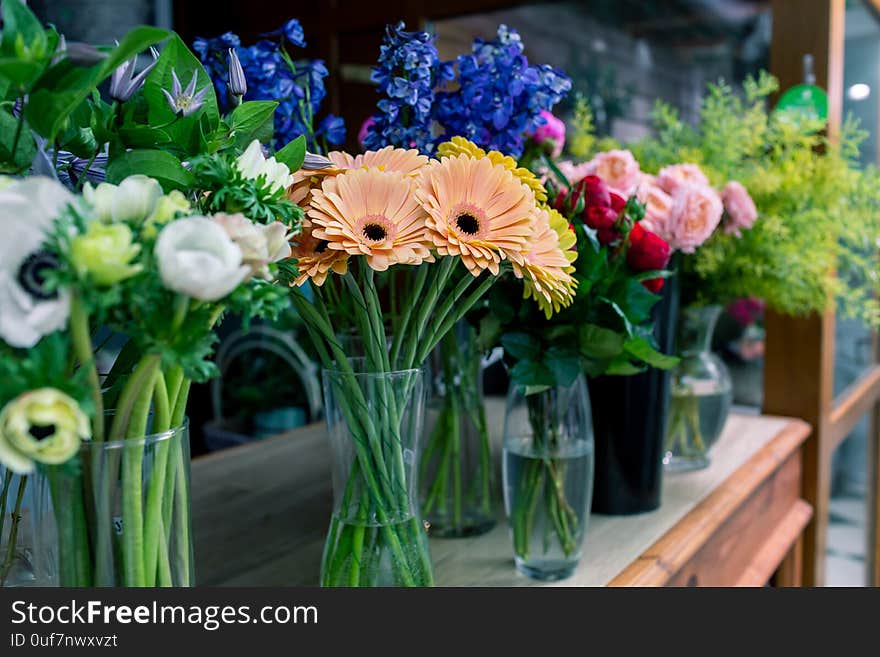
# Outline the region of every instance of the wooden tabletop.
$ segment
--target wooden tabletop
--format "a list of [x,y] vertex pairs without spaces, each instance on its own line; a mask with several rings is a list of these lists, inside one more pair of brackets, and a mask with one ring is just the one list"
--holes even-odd
[[[288,586],[317,584],[324,537],[331,513],[330,458],[325,426],[316,424],[259,442],[198,458],[192,463],[193,519],[198,584],[215,586]],[[661,508],[657,511],[628,517],[590,516],[582,561],[572,577],[552,585],[575,586],[661,582],[664,559],[683,561],[699,544],[698,540],[730,514],[733,507],[746,498],[759,482],[793,454],[809,433],[809,426],[799,420],[732,413],[718,443],[711,452],[712,465],[703,471],[665,475]],[[438,586],[525,586],[542,584],[519,574],[513,566],[511,538],[502,517],[495,529],[485,535],[466,539],[431,539],[431,549]],[[800,531],[809,518],[809,509],[801,509],[790,522]],[[502,415],[503,401],[490,398],[486,404],[489,415]],[[500,427],[501,422],[491,422],[489,427]]]

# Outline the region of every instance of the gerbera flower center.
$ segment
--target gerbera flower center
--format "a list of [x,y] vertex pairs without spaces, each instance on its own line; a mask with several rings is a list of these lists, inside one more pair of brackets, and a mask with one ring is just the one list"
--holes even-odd
[[45,287],[47,273],[58,268],[59,262],[54,254],[46,250],[39,250],[32,253],[25,259],[20,268],[17,277],[17,281],[24,291],[38,300],[49,300],[57,298],[58,294],[56,290],[48,291]]
[[388,236],[384,226],[376,223],[366,223],[363,228],[363,233],[366,238],[375,241],[382,241]]
[[473,215],[469,213],[462,213],[456,219],[456,226],[464,233],[468,235],[474,235],[479,232],[480,224],[479,220]]
[[324,253],[327,249],[329,243],[325,240],[320,240],[315,247],[314,252],[318,254]]

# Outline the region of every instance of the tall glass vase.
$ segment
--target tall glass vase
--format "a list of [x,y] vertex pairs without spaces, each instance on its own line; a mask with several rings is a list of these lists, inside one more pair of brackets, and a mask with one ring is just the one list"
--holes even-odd
[[494,492],[494,471],[483,397],[481,355],[477,347],[475,330],[465,323],[461,323],[444,338],[432,354],[430,371],[432,375],[425,432],[426,444],[420,458],[419,476],[423,517],[429,524],[432,535],[443,537],[459,537],[483,534],[495,525]]
[[503,470],[505,505],[511,528],[516,566],[524,574],[540,580],[555,580],[567,577],[574,571],[580,559],[593,488],[594,446],[589,398],[585,381],[582,375],[572,386],[555,388],[524,396],[513,384],[508,393],[504,433],[504,449]]
[[682,310],[679,324],[678,349],[681,361],[672,374],[671,397],[669,416],[665,437],[664,466],[671,471],[686,471],[704,468],[710,464],[708,453],[722,432],[728,416],[732,399],[732,382],[726,366],[711,350],[712,335],[721,312],[721,306],[689,306]]
[[418,369],[376,373],[364,371],[364,359],[350,359],[344,369],[323,371],[325,409],[333,459],[334,509],[324,550],[321,569],[321,586],[432,586],[433,574],[426,532],[420,515],[417,494],[417,461],[424,409],[423,373]]
[[51,538],[51,512],[41,501],[45,492],[40,489],[43,483],[37,475],[19,475],[0,465],[0,587],[51,586],[57,582],[48,543]]
[[115,441],[85,442],[75,459],[63,465],[45,467],[38,476],[44,480],[46,493],[40,503],[51,507],[55,520],[52,539],[53,553],[61,586],[86,587],[120,586],[125,587],[185,587],[194,585],[193,554],[190,509],[190,454],[187,424],[162,433]]

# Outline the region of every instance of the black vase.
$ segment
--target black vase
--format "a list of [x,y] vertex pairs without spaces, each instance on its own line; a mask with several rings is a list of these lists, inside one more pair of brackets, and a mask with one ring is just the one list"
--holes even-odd
[[[630,376],[604,376],[589,380],[595,439],[595,473],[592,509],[594,513],[610,515],[627,515],[655,510],[660,506],[664,435],[670,395],[671,372],[651,369],[646,372]],[[679,286],[675,275],[666,281],[662,298],[654,308],[655,337],[660,348],[666,354],[674,353],[676,327],[679,310]]]

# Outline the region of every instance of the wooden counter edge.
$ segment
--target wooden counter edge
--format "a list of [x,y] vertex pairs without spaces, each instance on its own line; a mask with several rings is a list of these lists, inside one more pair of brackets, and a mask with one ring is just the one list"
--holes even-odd
[[[664,535],[607,584],[610,586],[664,586],[697,552],[705,543],[737,510],[761,484],[787,461],[812,432],[810,425],[799,419],[790,419],[783,429]],[[805,509],[799,508],[793,519],[792,525],[808,522],[809,516],[805,516]],[[766,555],[756,555],[756,561],[766,561]],[[750,584],[755,577],[746,577]]]

